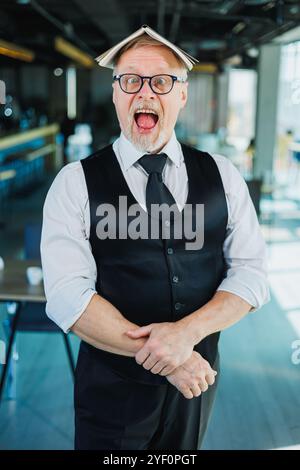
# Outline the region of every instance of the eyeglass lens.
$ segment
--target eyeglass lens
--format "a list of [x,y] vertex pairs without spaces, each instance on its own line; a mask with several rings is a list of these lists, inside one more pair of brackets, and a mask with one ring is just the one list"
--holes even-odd
[[[173,80],[171,76],[167,75],[157,75],[150,78],[150,85],[152,89],[155,93],[165,93],[169,92],[172,88],[173,84]],[[137,92],[141,89],[142,85],[142,79],[140,76],[133,74],[123,74],[120,79],[120,85],[123,91],[129,93],[133,93]]]

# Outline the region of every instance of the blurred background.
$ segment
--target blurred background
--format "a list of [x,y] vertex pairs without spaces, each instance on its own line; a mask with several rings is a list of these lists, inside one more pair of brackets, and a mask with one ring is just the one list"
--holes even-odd
[[82,158],[113,141],[120,132],[111,99],[111,70],[97,67],[94,58],[142,25],[147,24],[200,60],[189,77],[189,100],[179,119],[176,130],[178,139],[205,151],[221,154],[230,159],[246,179],[267,244],[271,302],[222,334],[221,344],[222,372],[215,408],[204,445],[204,449],[253,449],[300,448],[300,90],[300,3],[296,0],[265,1],[261,0],[150,0],[141,2],[137,0],[0,0],[0,258],[0,335],[0,363],[1,385],[0,418],[0,449],[73,449],[73,373],[79,341],[73,334],[65,335],[46,319],[43,286],[30,284],[26,275],[27,266],[40,266],[39,245],[43,202],[51,182],[63,165]]

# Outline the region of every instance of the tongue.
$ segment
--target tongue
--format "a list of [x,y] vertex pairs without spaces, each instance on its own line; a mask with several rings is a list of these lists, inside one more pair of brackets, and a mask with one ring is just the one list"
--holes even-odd
[[136,121],[138,126],[143,128],[146,129],[150,129],[154,127],[157,121],[156,116],[153,114],[149,113],[138,113],[137,116]]

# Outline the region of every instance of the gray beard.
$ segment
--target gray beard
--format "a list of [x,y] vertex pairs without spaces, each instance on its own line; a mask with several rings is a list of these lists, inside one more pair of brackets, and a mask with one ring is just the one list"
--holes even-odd
[[[154,152],[159,149],[165,144],[167,140],[167,136],[164,130],[161,131],[155,141],[151,141],[151,136],[146,135],[134,136],[132,130],[132,120],[133,119],[129,118],[128,123],[126,127],[123,131],[125,136],[134,146],[138,151],[150,153]],[[161,127],[163,127],[163,122],[161,122]]]
[[149,138],[146,137],[148,136],[141,136],[138,138],[134,138],[132,135],[126,136],[128,140],[132,143],[137,150],[144,152],[151,153],[156,151],[156,150],[161,148],[165,143],[165,136],[163,131],[154,142],[149,142]]

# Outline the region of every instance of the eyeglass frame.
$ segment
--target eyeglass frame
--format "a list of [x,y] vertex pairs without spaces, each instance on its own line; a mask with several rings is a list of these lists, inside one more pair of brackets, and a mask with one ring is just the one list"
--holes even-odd
[[[158,74],[151,76],[142,76],[138,74],[132,73],[122,73],[124,74],[114,75],[113,77],[113,81],[118,81],[120,88],[124,93],[131,94],[135,94],[137,93],[143,88],[145,80],[149,80],[149,85],[153,93],[160,95],[164,95],[169,93],[172,91],[175,82],[182,83],[184,83],[188,80],[186,79],[169,74]],[[151,84],[151,80],[155,77],[157,77],[158,76],[167,76],[172,78],[172,85],[169,91],[167,92],[161,93],[154,91]],[[132,75],[137,76],[142,80],[140,88],[136,91],[132,92],[125,91],[121,86],[120,79],[125,75]]]

